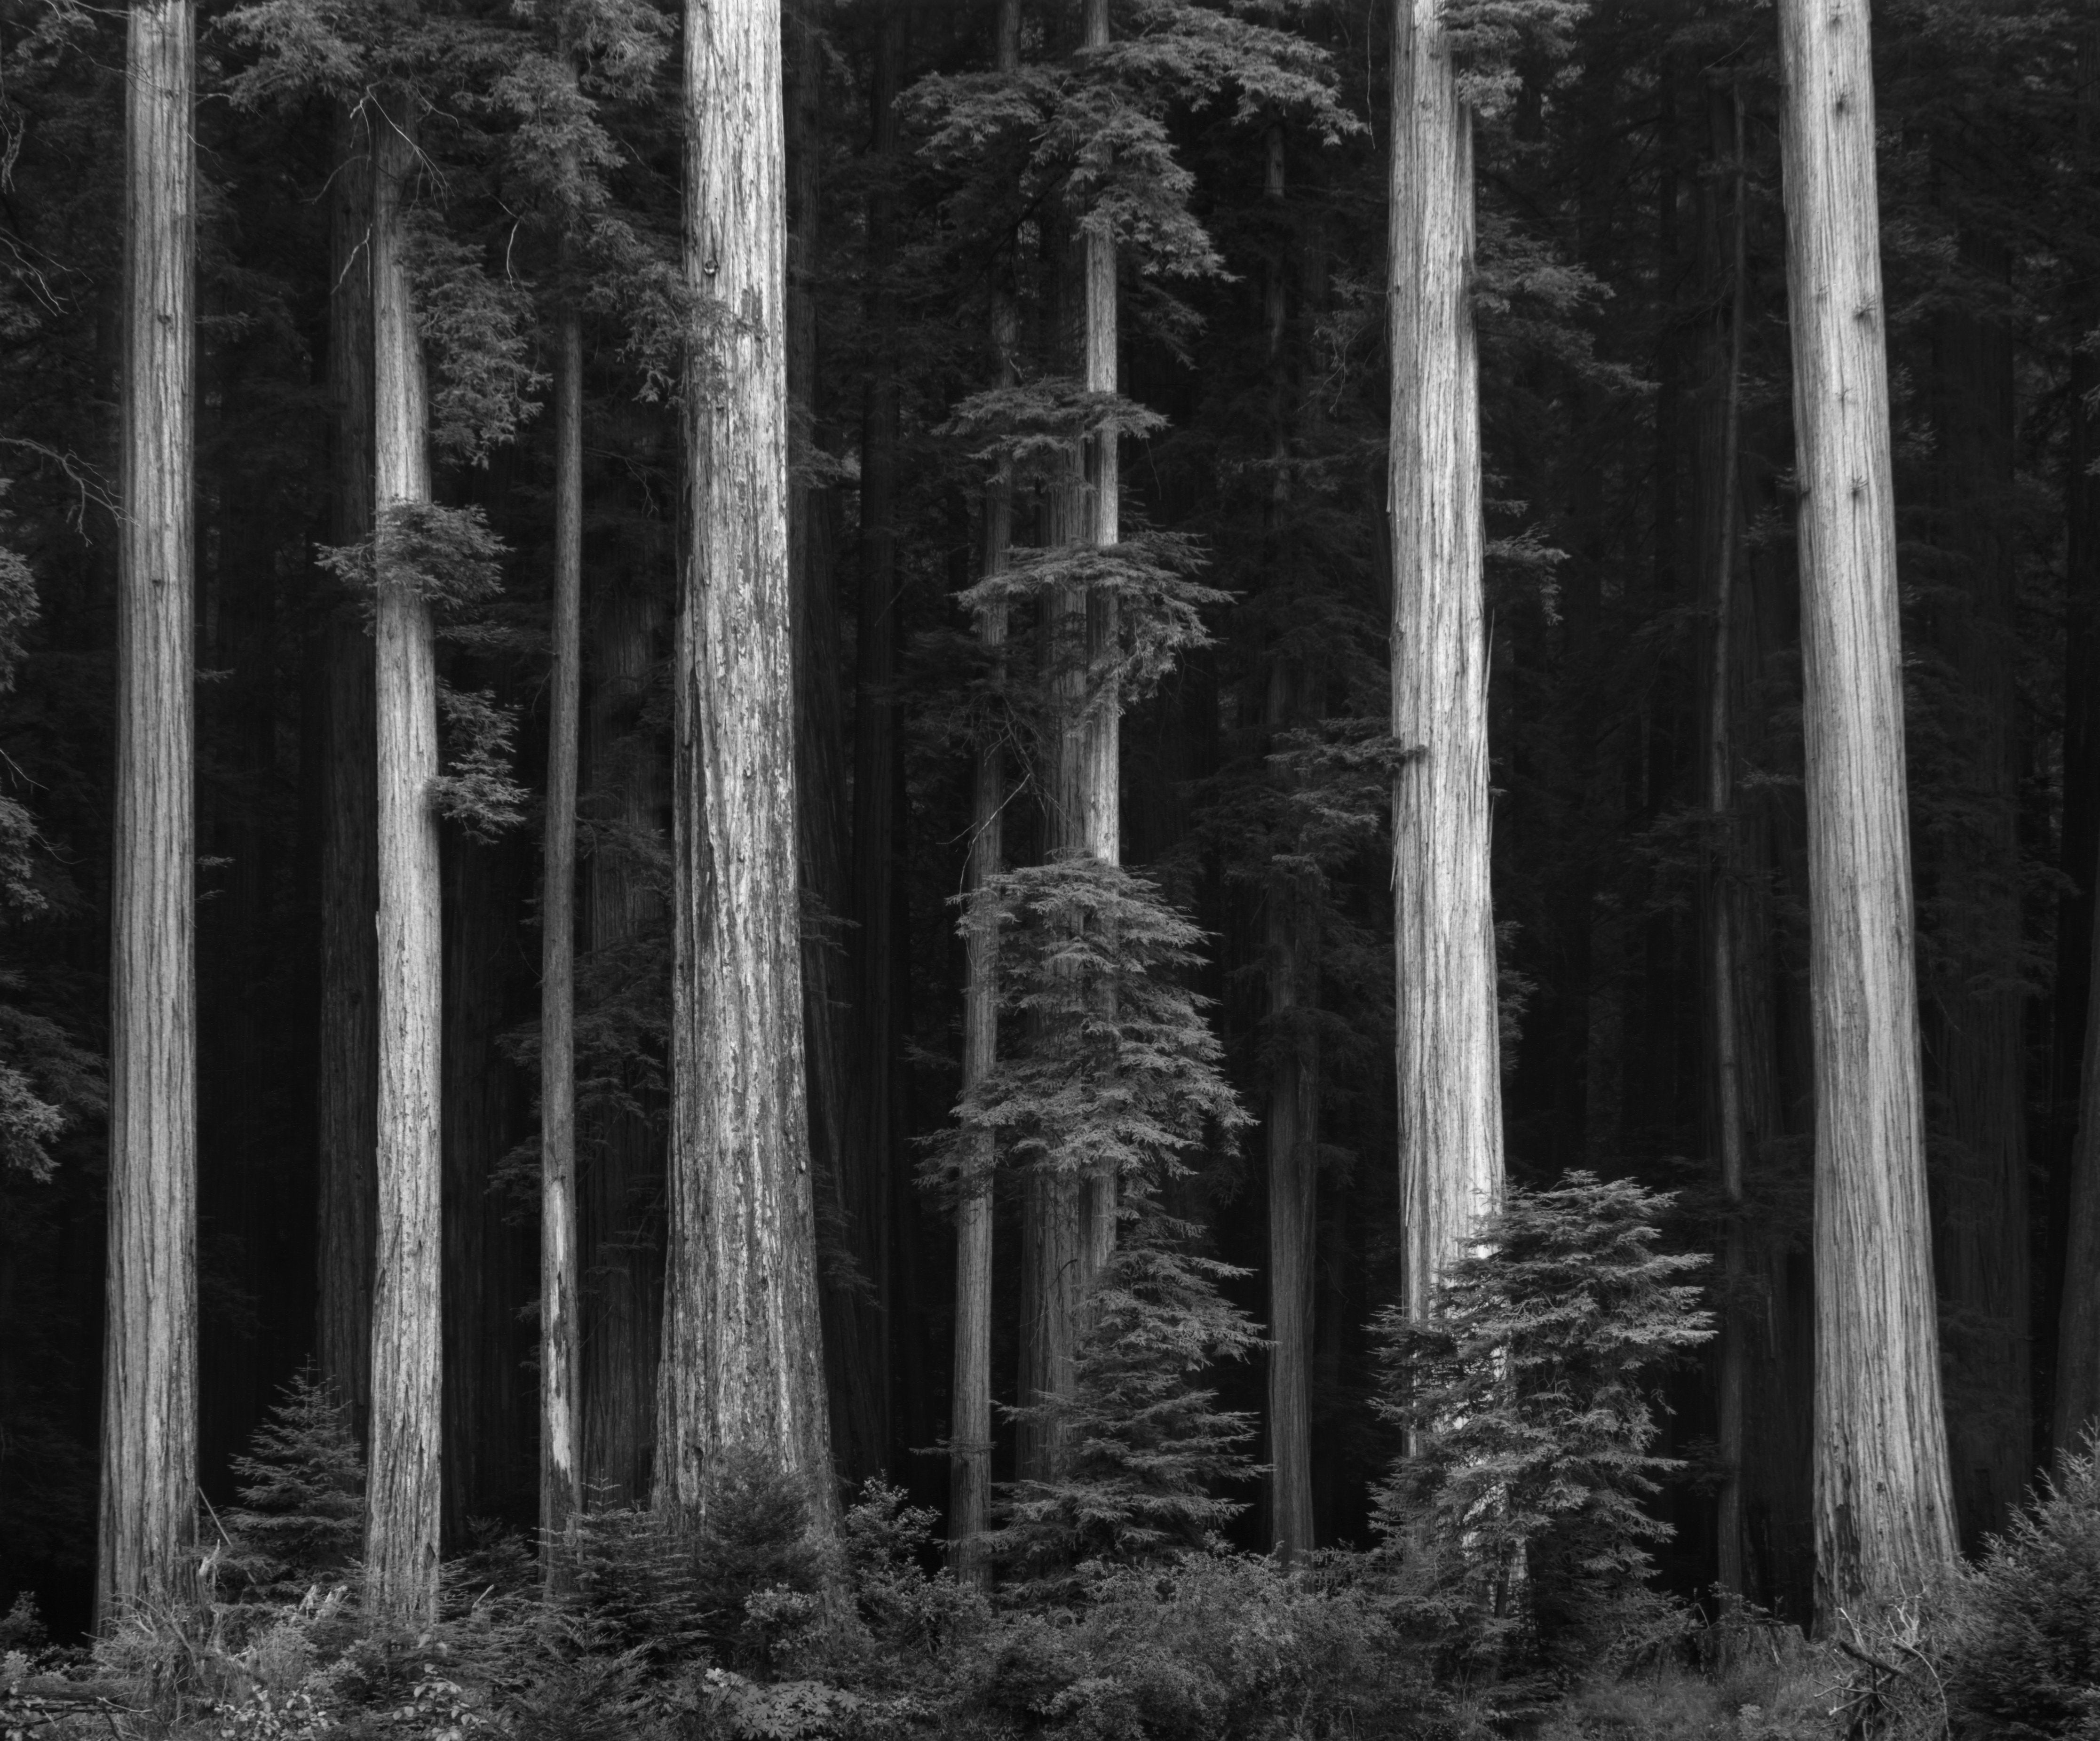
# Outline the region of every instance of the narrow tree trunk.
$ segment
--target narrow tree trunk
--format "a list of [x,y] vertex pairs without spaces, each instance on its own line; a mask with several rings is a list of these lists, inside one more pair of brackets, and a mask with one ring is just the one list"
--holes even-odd
[[895,789],[900,771],[898,675],[902,638],[895,532],[897,449],[900,434],[891,183],[898,173],[898,124],[895,109],[902,8],[899,0],[879,0],[870,91],[873,180],[867,205],[868,312],[875,351],[862,415],[853,811],[855,1000],[853,1116],[845,1151],[848,1245],[870,1297],[856,1315],[857,1360],[864,1376],[867,1416],[842,1424],[845,1472],[857,1479],[884,1469],[891,1449],[897,1292],[893,1276],[892,1173],[898,1136],[896,995],[900,938],[895,921],[898,884]]
[[[1047,608],[1054,736],[1046,820],[1047,855],[1082,853],[1113,864],[1120,860],[1120,705],[1114,692],[1102,692],[1101,674],[1118,642],[1118,605],[1113,596],[1068,585],[1057,587]],[[1027,1180],[1024,1195],[1021,1395],[1031,1403],[1071,1395],[1083,1304],[1115,1239],[1117,1191],[1114,1179],[1074,1180],[1038,1174]],[[1118,454],[1113,435],[1089,438],[1074,459],[1071,483],[1051,491],[1046,504],[1045,543],[1112,545],[1119,541]],[[1083,383],[1089,391],[1114,392],[1118,376],[1117,252],[1111,236],[1088,229],[1078,239],[1079,315],[1077,342]],[[1017,1438],[1017,1466],[1022,1478],[1049,1479],[1062,1465],[1062,1436],[1047,1423],[1024,1422]],[[1106,0],[1086,0],[1083,46],[1100,50],[1110,42]]]
[[1874,105],[1868,12],[1863,0],[1781,0],[1782,130],[1798,466],[1815,1109],[1815,1492],[1818,1628],[1828,1633],[1919,1590],[1952,1564],[1954,1546],[1924,1169],[1890,453],[1874,153]]
[[[335,603],[323,630],[324,794],[320,808],[320,961],[317,1080],[316,1359],[319,1374],[348,1408],[360,1444],[368,1439],[376,1204],[377,806],[373,642],[363,599]],[[336,547],[355,546],[372,533],[373,510],[373,338],[369,240],[372,179],[371,144],[356,117],[346,108],[338,114],[335,175],[332,186],[329,372],[333,441],[330,537]]]
[[[953,1353],[949,1528],[951,1566],[960,1581],[980,1589],[990,1584],[991,1568],[980,1545],[990,1518],[992,1449],[991,1362],[995,1145],[987,1133],[972,1159],[972,1173],[962,1181],[957,1207],[955,1310]],[[973,923],[968,931],[962,1091],[967,1096],[996,1068],[998,1050],[998,942],[995,926]],[[977,894],[1002,867],[1004,851],[1004,760],[996,736],[981,736],[974,758],[968,892]],[[1003,462],[985,500],[983,572],[988,578],[1004,570],[1012,540],[1012,479],[1010,465]],[[991,298],[991,334],[999,382],[1010,387],[1017,378],[1018,319],[1012,289],[1004,278],[996,278]],[[1009,78],[1019,70],[1019,0],[1000,0],[995,26],[995,68]],[[977,633],[996,683],[1008,626],[1005,607],[989,605],[977,614]]]
[[101,1484],[96,1590],[96,1625],[106,1632],[136,1604],[183,1597],[193,1583],[197,1433],[192,590],[195,210],[193,15],[188,0],[159,0],[130,10],[126,66],[123,434],[112,914],[110,1103]]
[[[2065,1283],[2060,1310],[2054,1440],[2057,1456],[2092,1454],[2093,1434],[2100,1429],[2100,927],[2096,927],[2084,1041],[2080,1116],[2071,1159],[2071,1192]],[[2095,865],[2096,886],[2100,886],[2100,865]]]
[[678,630],[674,824],[675,927],[668,1252],[655,1486],[660,1506],[696,1513],[706,1505],[709,1473],[726,1453],[753,1453],[806,1484],[816,1531],[828,1534],[836,1518],[819,1337],[798,952],[793,724],[788,572],[783,166],[779,7],[757,0],[688,0],[686,15],[686,278],[694,293],[721,311],[687,388],[691,534]]
[[[1948,1310],[1943,1326],[1949,1448],[1961,1542],[1974,1553],[2021,1502],[2033,1471],[2025,1061],[2026,995],[2010,980],[2024,938],[2018,789],[2021,767],[2014,525],[2015,422],[2012,334],[2002,322],[1951,309],[1936,317],[1939,549],[1958,565],[1948,607],[1937,612],[1939,647],[1958,683],[1965,721],[1957,771],[1959,820],[1940,832],[1933,871],[1939,944],[1923,1014],[1927,1060],[1944,1119],[1935,1233],[1935,1280]],[[2003,249],[1965,236],[1961,250],[1971,268],[2002,284],[2010,269]]]
[[545,1581],[550,1592],[558,1582],[558,1551],[582,1500],[578,1421],[580,1373],[574,1032],[575,855],[580,718],[580,603],[582,551],[582,353],[580,317],[572,306],[559,314],[556,351],[554,587],[549,760],[542,901],[540,1382],[540,1521]]
[[441,943],[438,824],[430,789],[438,772],[434,646],[429,603],[390,576],[389,510],[430,500],[424,378],[409,281],[403,214],[415,165],[412,99],[396,96],[374,108],[371,261],[373,291],[375,444],[378,582],[375,624],[378,869],[378,1056],[377,1276],[373,1310],[371,1444],[366,1554],[367,1600],[375,1615],[407,1624],[427,1623],[436,1613],[441,1508],[440,1123]]
[[1743,358],[1747,278],[1743,110],[1740,87],[1732,85],[1730,95],[1732,197],[1729,316],[1723,400],[1708,727],[1708,803],[1714,837],[1714,859],[1709,897],[1710,989],[1714,1044],[1714,1116],[1725,1215],[1719,1393],[1717,1408],[1721,1478],[1717,1499],[1718,1584],[1725,1599],[1740,1603],[1746,1593],[1743,1508],[1748,1329],[1743,1318],[1749,1264],[1747,1231],[1744,1224],[1745,1124],[1739,992],[1738,883],[1743,873],[1735,841],[1734,762],[1731,709]]
[[1473,228],[1471,117],[1459,98],[1438,0],[1397,0],[1395,27],[1390,273],[1392,393],[1389,483],[1395,583],[1392,625],[1392,737],[1406,758],[1395,778],[1394,842],[1400,1172],[1409,1314],[1426,1315],[1439,1276],[1501,1201],[1502,1173],[1497,969],[1490,881],[1490,807],[1476,348],[1470,302]]

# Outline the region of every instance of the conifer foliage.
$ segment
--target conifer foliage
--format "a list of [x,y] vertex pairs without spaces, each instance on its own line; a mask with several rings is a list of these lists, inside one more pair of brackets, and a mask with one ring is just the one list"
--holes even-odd
[[1670,1534],[1648,1504],[1682,1462],[1657,1454],[1656,1378],[1665,1367],[1714,1333],[1697,1288],[1681,1279],[1705,1257],[1657,1249],[1670,1199],[1634,1183],[1574,1171],[1554,1189],[1513,1191],[1476,1249],[1448,1270],[1426,1320],[1386,1311],[1378,1325],[1390,1352],[1384,1412],[1410,1431],[1412,1447],[1377,1495],[1379,1524],[1391,1541],[1429,1545],[1446,1594],[1487,1625],[1481,1636],[1532,1633],[1547,1640],[1602,1618],[1615,1599],[1640,1589],[1651,1566],[1647,1544]]

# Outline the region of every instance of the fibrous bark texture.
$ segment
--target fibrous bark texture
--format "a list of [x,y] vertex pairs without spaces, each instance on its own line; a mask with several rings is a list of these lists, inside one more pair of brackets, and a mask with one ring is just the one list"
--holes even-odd
[[1827,1631],[1920,1590],[1952,1561],[1954,1542],[1930,1248],[1914,974],[1893,496],[1878,235],[1869,24],[1864,0],[1781,0],[1782,134],[1798,471],[1815,1102],[1816,1625]]
[[687,387],[690,537],[682,595],[676,676],[673,1094],[665,1310],[655,1478],[659,1506],[697,1513],[706,1506],[710,1470],[728,1454],[756,1455],[805,1485],[819,1531],[836,1520],[817,1300],[798,943],[793,725],[788,568],[783,166],[779,7],[757,0],[689,0],[686,12],[686,278],[712,316]]
[[582,350],[580,319],[573,309],[564,309],[560,320],[556,359],[556,524],[549,764],[542,894],[540,1387],[540,1518],[548,1580],[556,1576],[556,1547],[582,1503],[580,1451],[580,1369],[574,1029],[575,867],[580,719],[580,601],[582,556]]
[[[376,1204],[377,1005],[377,799],[373,643],[361,599],[338,601],[322,631],[324,737],[320,848],[320,969],[316,1092],[316,1365],[346,1407],[361,1443],[368,1434]],[[336,547],[353,546],[371,534],[373,510],[372,298],[368,245],[371,214],[371,157],[363,125],[346,108],[338,117],[337,167],[331,190],[331,287],[328,374],[333,439],[330,537]]]
[[101,1476],[96,1598],[98,1626],[106,1630],[135,1604],[180,1596],[190,1580],[196,1490],[196,1076],[194,898],[192,559],[195,222],[193,15],[189,0],[162,0],[130,10],[126,76],[122,521],[120,528],[115,812],[112,843],[109,1161]]
[[1427,1313],[1438,1276],[1501,1201],[1502,1166],[1496,961],[1490,882],[1490,806],[1476,345],[1470,303],[1473,227],[1471,117],[1459,99],[1437,0],[1399,0],[1396,11],[1390,232],[1392,393],[1389,463],[1394,583],[1392,640],[1393,738],[1406,757],[1395,779],[1394,842],[1400,1173],[1410,1315]]
[[388,510],[430,499],[425,382],[405,252],[404,210],[415,165],[412,100],[397,97],[373,107],[372,228],[377,585],[375,617],[377,822],[378,1049],[377,1253],[372,1333],[372,1403],[365,1597],[376,1614],[409,1624],[435,1617],[441,1514],[440,1091],[442,939],[438,822],[431,790],[438,772],[434,641],[429,602],[390,573]]

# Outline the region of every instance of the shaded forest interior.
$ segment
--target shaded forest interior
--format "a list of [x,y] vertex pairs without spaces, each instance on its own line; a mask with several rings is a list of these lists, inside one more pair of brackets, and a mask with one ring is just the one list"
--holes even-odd
[[[1279,1474],[1233,1487],[1242,1549],[1363,1544],[1396,1443],[1378,1415],[1375,1315],[1410,1286],[1396,1151],[1388,175],[1393,155],[1392,9],[1312,4],[1262,20],[1189,0],[1115,0],[1119,61],[1085,34],[1094,8],[794,0],[783,19],[786,608],[772,696],[792,755],[796,908],[755,921],[798,947],[814,1285],[832,1453],[845,1480],[881,1475],[944,1509],[959,1407],[954,1190],[927,1187],[980,1043],[958,898],[1063,851],[1119,862],[1201,930],[1157,940],[1216,1043],[1220,1095],[1161,1213],[1227,1266],[1215,1284],[1274,1345],[1217,1362],[1205,1381]],[[1708,1303],[1728,1328],[1667,1380],[1662,1580],[1807,1620],[1815,1605],[1815,1105],[1780,42],[1771,7],[1745,0],[1459,7],[1476,205],[1467,296],[1478,329],[1482,642],[1493,791],[1493,1005],[1508,1178],[1546,1187],[1577,1169],[1676,1195],[1665,1244],[1710,1256]],[[449,1553],[543,1518],[540,1368],[546,774],[558,728],[576,755],[572,887],[576,1385],[587,1502],[646,1505],[660,1466],[678,957],[680,613],[693,524],[677,325],[683,152],[675,18],[646,6],[570,9],[596,29],[589,250],[549,217],[575,177],[547,116],[549,15],[461,0],[419,13],[421,83],[400,179],[429,370],[433,561],[483,578],[457,587],[429,650],[446,801],[435,859],[443,1540]],[[1973,1550],[2100,1407],[2100,1168],[2090,1069],[2081,1109],[2100,865],[2100,15],[2085,3],[1888,0],[1873,10],[1881,233],[1901,612],[1917,1018],[1951,1493]],[[197,27],[194,569],[197,1469],[223,1511],[280,1388],[309,1366],[371,1410],[382,796],[375,788],[374,620],[352,553],[374,537],[371,117],[297,64],[299,32],[270,7],[202,7]],[[124,19],[39,0],[0,0],[0,1606],[33,1589],[56,1631],[91,1623],[104,1311],[125,353]],[[1088,538],[1135,556],[1110,722],[1004,696],[983,582]],[[990,1190],[990,1400],[1073,1357],[1032,1339],[1048,1221],[1036,1178],[1002,1169]],[[564,724],[558,503],[580,501],[580,649]],[[990,1480],[1048,1429],[995,1411]],[[580,428],[580,475],[565,479],[559,432]]]

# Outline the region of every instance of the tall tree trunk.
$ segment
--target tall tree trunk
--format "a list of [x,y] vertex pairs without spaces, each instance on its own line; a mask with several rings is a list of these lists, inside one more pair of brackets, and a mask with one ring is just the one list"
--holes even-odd
[[193,15],[189,0],[136,4],[130,12],[126,73],[123,426],[112,919],[109,1159],[101,1477],[96,1590],[96,1624],[105,1632],[136,1604],[183,1596],[192,1584],[196,1473],[196,1083],[192,638],[195,202]]
[[395,95],[374,108],[372,227],[377,584],[375,630],[378,869],[378,1054],[377,1262],[372,1330],[372,1415],[366,1555],[367,1599],[377,1615],[408,1624],[427,1623],[436,1613],[441,1517],[440,896],[438,821],[431,795],[438,770],[434,641],[429,603],[391,573],[390,515],[394,509],[430,502],[425,383],[406,256],[404,210],[415,165],[413,99]]
[[1470,301],[1473,230],[1471,117],[1459,97],[1438,0],[1397,0],[1395,22],[1389,275],[1392,371],[1389,472],[1393,559],[1392,736],[1406,758],[1396,776],[1393,812],[1400,1176],[1410,1315],[1426,1315],[1439,1276],[1501,1201],[1503,1165],[1498,1049],[1498,982],[1490,880],[1490,806],[1476,347]]
[[[660,1209],[664,1147],[638,1060],[622,1060],[622,1090],[640,1105],[615,1104],[593,1112],[581,1193],[582,1244],[588,1259],[581,1310],[583,1344],[592,1351],[582,1370],[585,1478],[610,1505],[643,1505],[649,1496],[664,1269]],[[602,832],[589,856],[587,899],[590,948],[602,976],[608,957],[618,979],[661,970],[649,939],[662,936],[664,912],[642,863],[660,837],[665,789],[662,756],[640,719],[650,692],[662,602],[639,576],[622,585],[593,587],[593,677],[589,735],[593,819]]]
[[[324,750],[320,760],[320,957],[316,1094],[316,1362],[320,1375],[347,1407],[360,1444],[368,1439],[376,1205],[377,804],[373,647],[363,599],[333,605],[322,632]],[[374,505],[372,292],[368,248],[372,178],[371,144],[357,117],[346,108],[338,113],[335,174],[331,191],[331,285],[328,371],[333,444],[329,534],[336,547],[354,546],[372,533]]]
[[[1958,568],[1935,626],[1968,722],[1957,771],[1961,820],[1943,833],[1934,878],[1939,945],[1923,1012],[1926,1054],[1946,1121],[1937,1184],[1935,1278],[1943,1301],[1949,1448],[1961,1542],[1973,1553],[2021,1501],[2032,1474],[2024,994],[2011,980],[2024,933],[2018,809],[2020,709],[2016,677],[2014,360],[2011,334],[2002,321],[1950,309],[1936,317],[1939,546]],[[2010,266],[2003,249],[1965,236],[1961,251],[1979,275],[2002,284]]]
[[[2080,1116],[2071,1159],[2071,1187],[2065,1283],[2061,1302],[2053,1440],[2057,1456],[2089,1454],[2091,1435],[2100,1429],[2100,958],[2091,963],[2089,1005],[2085,1027]],[[2093,930],[2094,957],[2100,957],[2100,926]],[[2100,865],[2095,865],[2096,882],[2100,882]]]
[[583,1499],[578,1421],[580,1372],[574,1030],[575,871],[580,717],[580,603],[582,558],[582,352],[580,316],[571,305],[559,312],[555,362],[556,522],[549,762],[542,893],[540,1384],[540,1518],[545,1582],[551,1591],[558,1582],[558,1552]]
[[674,816],[675,940],[668,1270],[655,1480],[659,1505],[695,1513],[707,1504],[708,1474],[725,1454],[752,1453],[806,1485],[815,1530],[827,1534],[837,1519],[819,1337],[798,954],[792,700],[788,579],[783,164],[779,7],[755,0],[688,0],[686,15],[686,157],[685,266],[691,291],[723,312],[689,382],[687,431],[691,531],[678,630]]
[[1931,1270],[1919,1066],[1889,414],[1880,265],[1869,24],[1865,0],[1781,0],[1782,124],[1800,516],[1815,1080],[1816,1625],[1826,1633],[1918,1591],[1952,1563],[1955,1549]]
[[845,1155],[848,1245],[869,1297],[856,1316],[857,1359],[870,1389],[854,1399],[869,1412],[845,1425],[843,1469],[856,1480],[884,1469],[891,1450],[898,1296],[893,1277],[892,1174],[898,1139],[897,991],[901,938],[895,923],[898,886],[895,789],[900,770],[898,676],[902,639],[895,522],[899,410],[891,183],[898,174],[898,123],[895,108],[903,16],[901,0],[881,0],[877,8],[870,95],[873,179],[867,206],[868,312],[875,351],[862,415],[853,816],[854,962],[856,969],[853,1114]]
[[[949,1531],[951,1566],[960,1582],[982,1589],[989,1584],[991,1568],[981,1545],[990,1518],[992,1436],[991,1372],[995,1145],[986,1133],[961,1184],[957,1206],[955,1312],[953,1352]],[[973,923],[968,931],[962,1092],[968,1094],[996,1068],[998,1050],[998,943],[994,926]],[[974,756],[968,887],[978,894],[1003,866],[1004,771],[1000,742],[988,729],[979,739]],[[1013,501],[1012,466],[1003,461],[985,501],[982,572],[988,578],[1004,570],[1012,541]],[[1018,321],[1014,298],[1004,262],[993,267],[990,332],[999,382],[1010,387],[1017,378]],[[1000,0],[995,24],[995,71],[1009,78],[1019,72],[1020,0]],[[1008,624],[1005,607],[994,604],[977,612],[976,627],[992,683],[999,682]]]
[[1743,1511],[1748,1328],[1744,1319],[1749,1267],[1748,1232],[1745,1224],[1746,1139],[1742,1024],[1738,982],[1741,971],[1740,880],[1744,873],[1736,839],[1734,750],[1731,717],[1743,363],[1747,287],[1747,237],[1743,107],[1740,86],[1732,82],[1728,97],[1732,190],[1729,307],[1719,464],[1718,525],[1714,553],[1714,625],[1709,685],[1707,798],[1714,838],[1708,918],[1714,1072],[1713,1108],[1726,1222],[1723,1257],[1723,1315],[1717,1421],[1722,1478],[1717,1496],[1717,1583],[1725,1598],[1740,1602],[1747,1591]]
[[[1045,832],[1046,855],[1083,853],[1112,864],[1120,861],[1120,707],[1114,694],[1101,692],[1102,671],[1118,642],[1118,604],[1112,594],[1065,584],[1056,588],[1047,608],[1053,739]],[[1020,1394],[1030,1403],[1071,1395],[1084,1302],[1114,1242],[1117,1194],[1114,1179],[1072,1179],[1032,1173],[1024,1186]],[[1070,481],[1048,492],[1045,516],[1045,543],[1112,545],[1119,541],[1118,454],[1114,435],[1087,438],[1073,457]],[[1074,241],[1078,281],[1076,343],[1083,384],[1091,391],[1114,392],[1118,386],[1117,254],[1112,236],[1088,229]],[[1051,1478],[1061,1465],[1065,1451],[1061,1433],[1047,1423],[1024,1422],[1017,1437],[1017,1469],[1022,1478]],[[1110,41],[1106,0],[1086,0],[1082,46],[1093,51]]]

